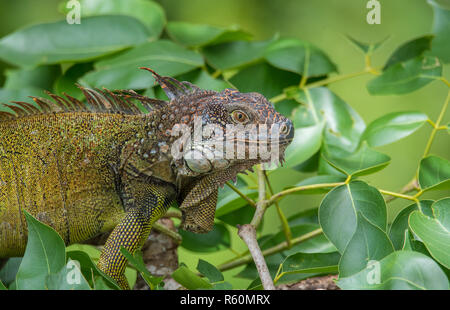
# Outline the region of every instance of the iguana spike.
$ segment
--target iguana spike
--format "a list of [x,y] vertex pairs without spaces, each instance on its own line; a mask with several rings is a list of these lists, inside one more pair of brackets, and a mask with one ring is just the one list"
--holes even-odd
[[14,101],[11,102],[14,103],[18,105],[31,114],[35,114],[40,112],[39,109],[38,109],[34,106],[33,105],[26,102]]
[[0,119],[4,120],[5,119],[7,120],[16,118],[17,117],[13,114],[5,111],[0,111]]
[[46,106],[48,108],[48,112],[58,112],[65,111],[64,106],[61,106],[60,103],[55,102],[47,99],[46,98],[30,96],[39,106],[40,102],[41,104]]
[[167,103],[167,102],[163,100],[155,99],[147,97],[143,95],[137,93],[133,90],[123,90],[118,93],[122,96],[127,96],[136,99],[141,102],[144,107],[149,111],[150,111],[154,110],[154,106],[162,107],[168,104]]
[[61,108],[63,111],[67,111],[70,110],[71,106],[71,104],[69,103],[63,98],[52,93],[48,91],[45,91],[45,93],[51,97]]
[[51,112],[53,104],[50,103],[50,104],[44,101],[40,100],[40,98],[32,96],[28,96],[41,108],[42,111],[47,112]]
[[151,69],[146,67],[140,67],[140,69],[143,69],[148,71],[152,73],[154,78],[164,91],[170,100],[172,100],[175,98],[187,93],[188,91],[186,87],[180,82],[175,79],[169,77],[165,77],[161,76]]
[[103,88],[103,92],[105,96],[109,96],[111,105],[113,109],[113,111],[118,112],[122,111],[121,110],[121,105],[120,101],[119,96],[118,96],[108,89],[104,87]]
[[101,107],[101,109],[105,111],[109,111],[113,110],[113,107],[110,101],[101,90],[97,89],[92,90],[92,89],[87,90],[92,94],[92,96],[96,98],[97,101]]
[[96,98],[90,93],[89,89],[88,89],[84,87],[79,84],[76,84],[76,85],[83,93],[88,103],[94,110],[95,111],[101,111],[101,105],[98,103]]
[[75,98],[64,92],[63,93],[63,94],[72,104],[77,110],[87,111],[87,109],[85,105],[80,101]]
[[5,104],[3,105],[9,108],[14,111],[17,115],[19,117],[25,116],[27,115],[26,110],[23,109],[19,107],[13,105],[7,104]]

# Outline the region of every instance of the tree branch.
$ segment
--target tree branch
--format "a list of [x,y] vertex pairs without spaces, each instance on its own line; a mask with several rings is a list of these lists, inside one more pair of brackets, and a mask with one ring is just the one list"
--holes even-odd
[[265,290],[276,290],[263,255],[257,241],[256,236],[256,231],[254,226],[250,224],[246,224],[239,227],[238,234],[241,238],[246,244],[249,249],[251,255],[258,271],[261,281],[262,285]]
[[266,208],[266,186],[264,173],[261,167],[257,167],[258,179],[258,201],[256,205],[256,211],[250,224],[246,224],[242,226],[238,226],[238,235],[246,244],[255,263],[264,289],[269,290],[274,290],[275,287],[263,255],[257,241],[256,230],[262,219]]

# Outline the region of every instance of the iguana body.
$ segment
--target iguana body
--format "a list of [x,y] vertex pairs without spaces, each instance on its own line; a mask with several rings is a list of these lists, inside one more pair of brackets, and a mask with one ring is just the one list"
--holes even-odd
[[[38,97],[33,99],[44,110],[19,101],[16,106],[9,106],[17,115],[0,112],[0,258],[22,256],[26,247],[27,231],[24,210],[55,229],[67,244],[85,241],[101,233],[114,229],[104,247],[98,266],[118,282],[122,288],[129,287],[123,275],[126,262],[119,249],[124,246],[132,253],[139,248],[148,236],[153,222],[163,215],[169,206],[176,200],[183,212],[183,228],[199,232],[206,232],[212,228],[217,197],[218,187],[238,173],[261,161],[257,159],[228,161],[224,167],[213,167],[207,171],[189,168],[184,159],[174,159],[170,150],[177,138],[170,133],[175,124],[191,125],[194,115],[199,115],[203,121],[224,124],[230,121],[223,107],[235,101],[246,106],[254,96],[229,90],[220,93],[198,89],[194,86],[152,73],[166,92],[171,102],[166,102],[145,97],[131,91],[116,94],[106,91],[83,89],[90,108],[70,96],[66,99],[53,95],[54,103]],[[255,122],[285,122],[290,129],[291,123],[268,106],[255,101],[249,108],[268,108],[250,113],[265,116]],[[143,114],[130,99],[140,101],[149,111]],[[289,142],[293,134],[291,129],[285,140]],[[195,168],[197,161],[189,161]]]

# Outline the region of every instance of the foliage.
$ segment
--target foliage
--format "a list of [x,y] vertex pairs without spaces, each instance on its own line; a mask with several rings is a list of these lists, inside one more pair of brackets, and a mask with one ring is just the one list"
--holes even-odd
[[[366,87],[371,95],[399,95],[413,92],[434,82],[450,87],[450,83],[442,76],[442,64],[449,61],[450,50],[448,27],[450,10],[438,1],[430,0],[435,16],[432,34],[415,38],[398,47],[382,68],[372,68],[371,58],[384,41],[368,44],[348,38],[361,51],[365,66],[360,72],[333,75],[339,69],[324,52],[309,43],[296,39],[274,37],[264,41],[255,41],[250,34],[235,26],[228,28],[167,21],[163,9],[153,1],[140,0],[128,1],[82,0],[82,21],[80,25],[70,25],[63,21],[29,26],[0,39],[0,58],[17,67],[6,74],[7,79],[0,91],[0,101],[25,100],[30,95],[45,96],[44,90],[69,94],[80,99],[80,92],[72,85],[76,82],[89,87],[132,88],[139,92],[164,98],[163,92],[154,86],[154,77],[137,69],[142,66],[151,67],[160,74],[187,80],[203,88],[219,90],[230,87],[245,91],[257,91],[269,98],[278,110],[293,119],[296,129],[295,138],[286,155],[286,168],[316,173],[297,184],[283,184],[284,191],[272,193],[269,172],[240,177],[237,183],[220,190],[215,229],[206,235],[197,235],[182,231],[182,246],[196,253],[210,252],[232,247],[230,240],[230,227],[250,223],[258,228],[262,215],[267,208],[274,204],[283,225],[277,234],[258,236],[258,241],[275,284],[294,281],[329,273],[339,273],[338,286],[344,289],[448,289],[450,269],[450,198],[443,198],[436,201],[420,200],[425,191],[450,189],[450,161],[429,154],[437,130],[449,131],[443,119],[450,97],[442,98],[443,104],[439,117],[435,122],[423,113],[408,111],[386,114],[367,125],[353,108],[328,88],[331,83],[361,75],[373,75]],[[0,289],[117,289],[116,283],[99,271],[86,251],[68,251],[55,231],[26,214],[29,231],[28,245],[23,259],[12,258],[0,272]],[[422,158],[412,179],[400,192],[388,191],[368,184],[362,177],[375,173],[390,164],[390,158],[375,148],[393,143],[412,134],[424,125],[430,125],[432,130]],[[249,288],[261,288],[258,273],[247,251],[218,267],[200,259],[197,268],[198,274],[182,264],[173,274],[173,278],[188,289],[232,289],[223,276],[222,271],[246,265],[237,277],[254,280]],[[287,195],[324,194],[320,208],[286,217],[277,203]],[[153,289],[164,289],[161,278],[154,277],[146,270],[139,253],[130,254],[126,250],[122,252]],[[402,199],[413,203],[402,210],[389,225],[386,207],[394,199]],[[80,281],[69,285],[66,279],[74,267],[82,274]],[[255,202],[259,192],[267,197]],[[263,213],[255,214],[255,208],[260,208]]]

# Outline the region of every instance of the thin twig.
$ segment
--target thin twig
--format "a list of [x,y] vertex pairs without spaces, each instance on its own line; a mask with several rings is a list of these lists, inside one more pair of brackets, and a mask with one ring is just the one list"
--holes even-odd
[[389,191],[380,189],[378,189],[380,193],[384,194],[385,195],[393,196],[395,197],[413,201],[418,202],[417,198],[415,198],[415,197],[403,194]]
[[182,241],[182,237],[178,233],[173,231],[169,229],[165,226],[156,222],[153,224],[153,228],[161,233],[162,233],[170,237],[179,244],[181,244]]
[[266,208],[266,190],[265,179],[264,174],[261,168],[262,167],[257,167],[258,183],[258,201],[256,205],[256,210],[254,214],[253,218],[250,224],[254,226],[256,228],[258,227],[264,215]]
[[241,192],[239,189],[229,182],[226,182],[226,185],[232,189],[234,191],[241,197],[245,200],[252,206],[256,208],[256,203],[249,197]]
[[437,120],[431,133],[424,152],[423,157],[422,155],[423,158],[427,156],[430,150],[435,137],[436,132],[437,132],[439,127],[440,127],[442,119],[447,109],[449,101],[450,101],[450,90],[447,95],[446,100],[441,110]]
[[282,191],[272,196],[267,202],[267,207],[274,203],[276,201],[287,195],[300,191],[312,189],[329,188],[337,187],[338,186],[344,185],[347,183],[343,182],[337,182],[335,183],[330,183],[314,184],[296,187]]
[[[399,193],[402,194],[407,194],[411,192],[411,191],[418,190],[418,187],[417,180],[415,177],[414,179],[404,186]],[[398,197],[389,195],[385,198],[385,202],[388,203],[398,198],[400,197]]]
[[[277,201],[275,201],[275,204],[278,215],[282,224],[283,232],[290,247],[291,245],[292,233],[287,220],[279,205]],[[270,181],[265,171],[263,171],[264,175],[270,195],[273,196],[273,189],[271,185]]]
[[[252,262],[252,256],[248,255],[244,255],[246,256],[239,257],[218,266],[219,271],[224,271],[232,269]],[[291,242],[292,246],[300,243],[310,239],[319,235],[323,232],[321,228],[315,230],[301,236],[292,239]],[[289,248],[289,245],[285,240],[277,245],[263,251],[262,252],[263,256],[268,256],[280,252]]]
[[163,218],[176,218],[181,219],[182,217],[182,215],[180,211],[176,210],[170,210],[172,211],[167,211],[163,216]]

